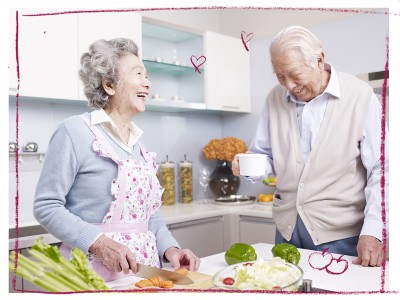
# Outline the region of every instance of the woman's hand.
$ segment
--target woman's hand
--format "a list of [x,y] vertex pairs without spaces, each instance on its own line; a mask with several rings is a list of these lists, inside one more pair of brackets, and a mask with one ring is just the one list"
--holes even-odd
[[104,235],[102,235],[90,246],[89,251],[93,254],[95,258],[101,261],[106,267],[112,271],[117,272],[123,271],[124,274],[128,274],[131,269],[133,273],[137,273],[137,266],[135,256],[129,249],[128,247],[117,242],[109,238]]
[[173,247],[169,248],[165,251],[165,256],[172,265],[175,270],[181,268],[185,268],[191,271],[197,271],[199,267],[200,263],[200,260],[191,250],[187,249],[180,249]]

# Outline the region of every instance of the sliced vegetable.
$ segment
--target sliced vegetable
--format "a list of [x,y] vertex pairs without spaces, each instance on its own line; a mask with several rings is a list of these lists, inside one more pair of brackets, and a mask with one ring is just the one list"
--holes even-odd
[[177,269],[174,271],[183,275],[187,275],[189,271],[187,270],[189,269],[182,268],[178,269]]
[[152,287],[152,286],[156,287],[165,288],[172,288],[173,286],[173,281],[167,280],[168,281],[164,281],[161,277],[149,277],[151,278],[141,280],[135,283],[135,286],[141,288]]

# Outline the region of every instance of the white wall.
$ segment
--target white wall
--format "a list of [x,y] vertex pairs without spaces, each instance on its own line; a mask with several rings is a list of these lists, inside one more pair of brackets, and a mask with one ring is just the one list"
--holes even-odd
[[[309,27],[321,40],[325,49],[325,57],[326,61],[332,64],[336,70],[347,72],[356,75],[371,72],[384,70],[386,61],[386,36],[388,32],[388,16],[383,14],[360,14],[352,18],[340,20],[317,26]],[[261,110],[269,90],[278,83],[272,71],[268,49],[270,38],[265,38],[254,41],[251,46],[252,113],[239,117],[225,116],[223,122],[223,135],[233,135],[243,139],[249,144],[253,137],[253,133],[257,125]],[[257,195],[263,192],[272,192],[274,189],[264,186],[262,183],[252,184],[242,179],[239,194]]]
[[357,13],[345,12],[337,10],[307,10],[285,9],[270,9],[262,8],[258,9],[252,8],[247,9],[223,9],[220,14],[221,18],[221,32],[228,35],[239,36],[241,31],[252,32],[254,33],[254,39],[265,38],[271,36],[283,28],[294,24],[306,27],[312,26],[315,24],[326,23],[329,19],[329,22],[351,17],[357,15]]
[[203,31],[208,31],[220,32],[220,10],[216,9],[186,9],[184,10],[166,10],[144,11],[140,13],[142,16],[178,25]]

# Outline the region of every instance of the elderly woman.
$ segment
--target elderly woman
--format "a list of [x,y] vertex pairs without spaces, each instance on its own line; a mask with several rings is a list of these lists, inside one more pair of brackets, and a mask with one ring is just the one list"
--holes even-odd
[[34,210],[35,217],[44,228],[63,242],[61,249],[66,255],[73,246],[79,248],[93,258],[93,268],[108,281],[124,276],[131,270],[134,274],[137,270],[137,263],[160,267],[160,259],[171,262],[174,268],[198,269],[200,261],[189,249],[181,249],[167,228],[160,213],[162,189],[156,176],[157,167],[154,153],[148,152],[141,141],[143,131],[132,122],[132,118],[145,110],[146,101],[151,85],[142,62],[138,57],[138,48],[132,40],[122,39],[98,40],[91,45],[88,53],[82,54],[80,75],[89,106],[94,109],[91,113],[86,113],[68,118],[59,125],[51,139],[35,195]]
[[[356,256],[353,262],[365,266],[380,266],[385,257],[382,250],[383,232],[385,225],[382,220],[382,212],[387,204],[381,196],[381,166],[384,166],[385,177],[388,178],[388,151],[383,162],[381,155],[381,122],[382,108],[377,98],[368,84],[351,75],[335,70],[333,66],[325,62],[325,54],[321,43],[315,35],[305,28],[298,26],[292,26],[282,30],[273,37],[270,47],[271,62],[279,84],[271,90],[261,113],[261,117],[249,151],[268,155],[269,170],[276,174],[277,184],[273,202],[273,218],[277,226],[276,243],[287,242],[301,248],[323,251],[329,247],[329,252]],[[233,163],[233,171],[235,175],[240,175],[239,165],[236,157]]]

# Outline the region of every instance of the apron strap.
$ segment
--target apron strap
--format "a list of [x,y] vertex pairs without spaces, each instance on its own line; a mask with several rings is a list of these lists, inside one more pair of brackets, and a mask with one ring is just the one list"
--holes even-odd
[[[127,181],[127,171],[125,167],[119,162],[113,159],[114,162],[118,165],[119,179],[119,188],[118,197],[114,209],[114,214],[112,218],[115,222],[120,222],[121,220],[123,205],[126,199]],[[105,146],[107,150],[111,155],[111,156],[115,157],[121,160],[119,156],[111,146],[97,127],[90,124],[90,119],[85,114],[79,115],[85,122],[91,130],[95,136],[97,140],[101,143],[104,148]]]
[[[121,160],[120,156],[118,155],[114,149],[110,146],[109,147],[109,143],[104,137],[104,136],[98,128],[90,123],[90,119],[84,114],[80,115],[80,116],[85,122],[89,128],[93,133],[98,141],[103,145],[111,155],[111,157],[115,157],[116,158],[120,160]],[[118,161],[117,161],[112,158],[111,159],[118,164]]]
[[140,140],[138,140],[138,143],[142,154],[145,159],[146,162],[148,166],[150,171],[153,171],[153,160],[152,158],[146,150],[144,146]]
[[120,167],[119,168],[119,187],[118,196],[114,209],[114,214],[112,218],[115,222],[121,222],[122,214],[123,207],[126,200],[127,182],[128,176],[126,167],[122,166]]

